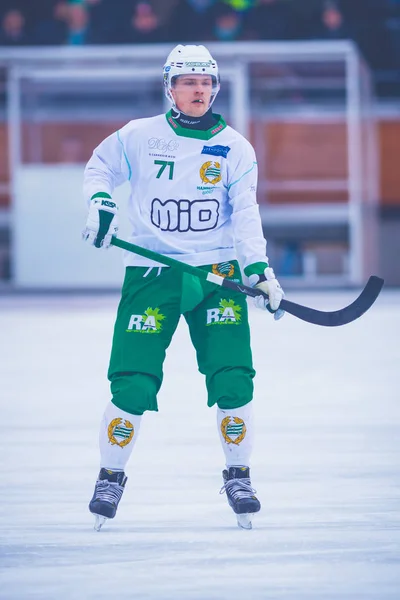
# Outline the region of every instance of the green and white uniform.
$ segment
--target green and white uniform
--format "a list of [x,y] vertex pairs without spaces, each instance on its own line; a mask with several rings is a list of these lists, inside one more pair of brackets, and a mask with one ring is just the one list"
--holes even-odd
[[[254,151],[250,143],[218,116],[216,124],[207,131],[183,128],[169,113],[151,118],[135,120],[107,138],[96,148],[86,167],[84,190],[88,203],[94,195],[105,194],[112,196],[115,187],[129,179],[131,186],[129,213],[132,242],[162,254],[241,281],[240,266],[248,276],[254,268],[262,272],[268,261],[256,197],[257,167]],[[124,259],[127,270],[115,328],[109,371],[114,404],[130,414],[141,414],[146,410],[157,410],[156,396],[162,381],[162,367],[166,351],[181,315],[185,316],[197,354],[199,369],[206,377],[209,406],[217,403],[220,409],[234,409],[245,405],[252,400],[254,370],[252,364],[249,329],[245,296],[196,279],[169,268],[159,269],[160,264],[125,251]]]
[[[184,128],[168,113],[151,118],[135,120],[107,138],[96,148],[85,170],[85,194],[88,204],[95,193],[105,192],[112,196],[114,188],[129,179],[131,186],[131,195],[129,201],[129,215],[131,226],[131,241],[141,246],[196,266],[238,259],[242,269],[254,263],[267,262],[266,249],[256,197],[257,165],[253,148],[249,142],[220,118],[216,125],[206,132]],[[148,266],[156,264],[145,258],[126,252],[124,258],[126,266]]]

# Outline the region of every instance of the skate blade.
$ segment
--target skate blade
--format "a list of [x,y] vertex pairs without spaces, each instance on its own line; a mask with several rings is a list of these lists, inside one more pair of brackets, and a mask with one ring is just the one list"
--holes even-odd
[[107,518],[103,516],[99,515],[95,515],[95,521],[94,528],[96,531],[100,531],[102,527],[107,520]]
[[236,515],[237,519],[237,523],[240,528],[248,530],[252,529],[252,519],[254,515],[253,513],[247,513],[245,514],[238,514]]

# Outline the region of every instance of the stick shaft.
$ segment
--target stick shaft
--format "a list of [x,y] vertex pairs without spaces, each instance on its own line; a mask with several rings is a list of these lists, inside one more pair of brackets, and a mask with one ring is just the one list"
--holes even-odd
[[[339,310],[325,312],[294,303],[283,298],[280,303],[280,308],[306,322],[329,327],[343,325],[351,322],[358,318],[370,308],[377,298],[382,288],[384,280],[376,276],[371,276],[359,297],[350,305]],[[202,269],[163,255],[117,238],[113,237],[111,242],[113,245],[155,261],[191,274],[215,284],[252,297],[263,296],[268,300],[268,295],[259,290],[210,273]]]
[[111,244],[144,257],[150,259],[168,266],[176,268],[184,272],[190,273],[202,279],[207,279],[207,272],[197,267],[192,266],[177,260],[160,254],[154,251],[146,249],[142,247],[113,236],[112,238]]
[[[126,250],[171,267],[177,268],[182,272],[189,273],[199,278],[221,286],[225,287],[252,297],[263,295],[267,300],[269,296],[261,291],[242,284],[237,283],[221,276],[210,273],[202,269],[163,255],[118,238],[113,237],[111,244]],[[286,302],[282,299],[281,303]]]

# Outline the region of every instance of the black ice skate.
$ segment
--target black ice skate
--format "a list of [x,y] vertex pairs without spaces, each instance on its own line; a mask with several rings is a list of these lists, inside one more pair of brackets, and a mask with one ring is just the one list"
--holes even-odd
[[118,505],[123,493],[127,478],[123,472],[113,471],[103,468],[101,468],[95,487],[94,493],[89,505],[89,509],[96,517],[94,529],[99,531],[107,519],[111,519],[115,517]]
[[252,529],[252,518],[254,514],[260,510],[261,506],[259,501],[255,495],[256,491],[251,487],[250,472],[249,467],[232,466],[222,472],[224,483],[220,493],[226,492],[228,502],[236,515],[239,528]]

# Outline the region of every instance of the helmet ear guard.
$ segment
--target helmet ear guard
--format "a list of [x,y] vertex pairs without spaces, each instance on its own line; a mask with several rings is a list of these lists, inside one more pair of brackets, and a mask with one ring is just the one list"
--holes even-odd
[[167,59],[163,71],[163,83],[166,96],[173,106],[175,105],[174,100],[171,93],[174,83],[179,75],[210,75],[212,79],[212,93],[209,106],[210,108],[220,88],[220,80],[217,63],[204,45],[178,45],[172,50]]

